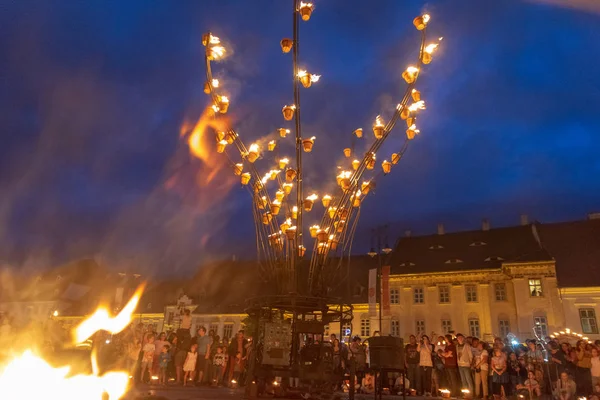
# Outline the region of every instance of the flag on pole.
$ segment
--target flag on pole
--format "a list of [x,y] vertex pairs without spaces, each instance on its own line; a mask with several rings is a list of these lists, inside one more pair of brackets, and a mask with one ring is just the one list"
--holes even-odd
[[385,317],[391,315],[390,300],[389,282],[390,276],[390,266],[388,265],[382,267],[382,280],[381,284],[382,296],[382,313]]
[[369,314],[374,317],[377,313],[376,311],[377,297],[376,293],[377,287],[377,269],[370,269],[369,272],[368,294]]

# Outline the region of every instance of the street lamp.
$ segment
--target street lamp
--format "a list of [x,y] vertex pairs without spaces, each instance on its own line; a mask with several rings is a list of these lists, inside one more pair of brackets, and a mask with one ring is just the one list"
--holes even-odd
[[[390,254],[392,251],[388,244],[388,225],[383,225],[372,230],[371,241],[371,249],[367,254],[372,258],[377,257],[378,262],[377,269],[377,280],[378,289],[377,291],[378,295],[377,299],[378,305],[379,330],[381,335],[383,336],[382,321],[382,298],[383,294],[382,277],[382,254],[386,256]],[[382,246],[382,242],[386,244]],[[377,242],[376,246],[373,245]]]

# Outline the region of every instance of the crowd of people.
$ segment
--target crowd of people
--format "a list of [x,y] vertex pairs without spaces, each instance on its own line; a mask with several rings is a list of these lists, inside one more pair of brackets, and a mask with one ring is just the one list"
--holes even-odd
[[147,383],[190,385],[235,386],[243,386],[249,357],[252,352],[252,339],[246,337],[243,330],[239,331],[234,338],[220,338],[214,331],[209,331],[203,326],[198,327],[193,337],[184,314],[184,321],[181,328],[176,331],[157,333],[144,328],[143,324],[138,325],[132,333],[125,339],[129,370],[137,382]]
[[425,335],[411,335],[405,347],[405,374],[386,373],[383,380],[376,371],[369,369],[369,356],[368,345],[355,336],[346,347],[333,334],[330,341],[333,348],[335,370],[346,376],[346,387],[349,361],[354,362],[357,379],[356,389],[367,394],[374,392],[376,380],[382,383],[385,393],[392,393],[422,396],[472,397],[486,399],[493,396],[496,400],[511,397],[535,398],[547,395],[559,400],[571,400],[583,397],[597,399],[600,392],[600,340],[593,344],[580,340],[573,346],[568,342],[549,341],[543,344],[530,339],[524,344],[508,343],[497,337],[491,345],[475,337],[466,337],[459,333],[455,335],[439,336],[435,342]]

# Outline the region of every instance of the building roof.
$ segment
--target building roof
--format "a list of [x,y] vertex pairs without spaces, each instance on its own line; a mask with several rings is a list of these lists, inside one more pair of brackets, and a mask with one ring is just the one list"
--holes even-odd
[[462,271],[500,268],[503,263],[516,263],[550,261],[553,259],[540,244],[535,224],[518,226],[472,231],[466,231],[414,237],[403,237],[398,240],[390,261],[392,274],[405,274],[443,272]]
[[542,245],[554,258],[556,262],[557,279],[559,287],[579,287],[600,286],[600,219],[589,219],[585,220],[547,224],[540,224],[538,228]]

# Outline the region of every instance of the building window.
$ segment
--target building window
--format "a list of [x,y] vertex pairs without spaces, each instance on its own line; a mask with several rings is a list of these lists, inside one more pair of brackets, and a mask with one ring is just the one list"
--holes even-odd
[[419,335],[424,335],[425,333],[425,321],[423,320],[416,320],[416,334]]
[[399,337],[400,335],[400,324],[398,320],[392,320],[391,323],[391,332],[390,332],[392,336]]
[[469,328],[470,336],[475,337],[479,337],[480,335],[480,329],[479,320],[477,319],[469,319],[468,324],[469,322]]
[[214,335],[218,335],[219,331],[219,325],[217,324],[210,324],[209,329],[209,333],[212,331]]
[[232,323],[228,323],[223,325],[223,338],[229,338],[229,339],[233,337],[233,325]]
[[330,328],[329,324],[325,324],[327,325],[324,325],[324,338],[330,336]]
[[450,288],[447,286],[440,286],[439,289],[439,303],[444,304],[450,303]]
[[507,337],[510,332],[510,324],[508,320],[499,320],[499,330],[501,338],[503,338]]
[[399,289],[393,288],[394,289],[390,289],[390,303],[393,304],[399,304],[400,302],[400,293]]
[[365,337],[369,337],[370,335],[370,320],[368,319],[362,319],[361,322],[361,336]]
[[451,320],[450,320],[445,319],[441,321],[442,332],[444,335],[452,332],[452,327]]
[[422,288],[414,288],[414,303],[417,304],[423,304],[424,302],[424,289]]
[[477,286],[473,285],[466,285],[465,287],[466,297],[466,301],[469,302],[477,302]]
[[496,283],[495,286],[495,295],[496,301],[506,301],[506,284],[504,283]]
[[542,296],[542,284],[541,279],[529,279],[529,292],[532,297],[538,297]]
[[579,312],[583,333],[588,334],[598,334],[598,329],[594,309],[588,308],[584,309],[579,309]]
[[544,316],[537,316],[539,317],[534,317],[534,323],[535,329],[542,335],[540,336],[546,337],[548,334],[547,318]]

